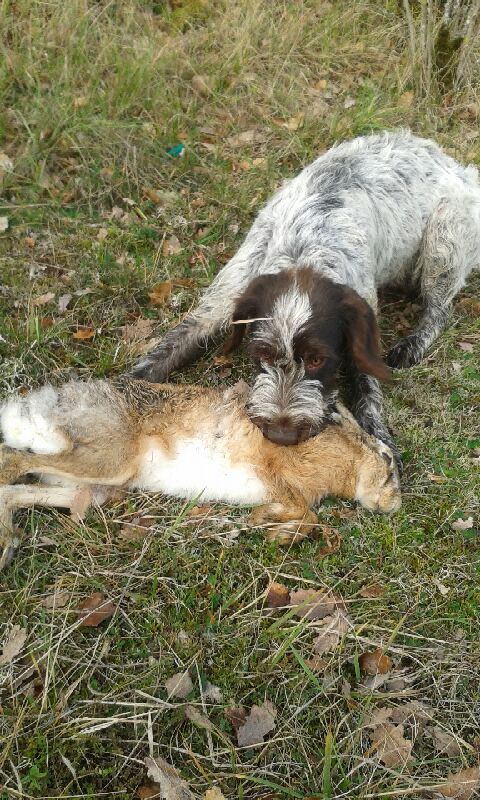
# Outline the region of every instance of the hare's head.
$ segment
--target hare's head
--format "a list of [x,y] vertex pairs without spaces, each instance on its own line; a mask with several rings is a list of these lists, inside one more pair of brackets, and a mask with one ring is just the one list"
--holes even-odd
[[391,513],[398,510],[401,505],[400,481],[392,453],[386,445],[377,440],[371,440],[372,443],[365,455],[359,468],[355,498],[362,506],[372,511],[384,513]]

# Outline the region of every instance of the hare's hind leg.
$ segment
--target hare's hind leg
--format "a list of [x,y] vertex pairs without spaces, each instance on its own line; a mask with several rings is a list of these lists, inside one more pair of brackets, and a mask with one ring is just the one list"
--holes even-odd
[[21,536],[15,529],[13,525],[13,515],[16,510],[23,508],[30,508],[36,506],[42,506],[60,508],[71,508],[78,493],[78,488],[50,487],[31,485],[0,486],[0,570],[10,565],[21,540]]
[[317,523],[317,515],[304,503],[293,505],[288,502],[272,502],[272,503],[259,506],[254,509],[249,516],[248,521],[252,527],[261,527],[268,526],[265,531],[265,535],[268,541],[275,541],[282,545],[287,545],[298,542],[311,534]]

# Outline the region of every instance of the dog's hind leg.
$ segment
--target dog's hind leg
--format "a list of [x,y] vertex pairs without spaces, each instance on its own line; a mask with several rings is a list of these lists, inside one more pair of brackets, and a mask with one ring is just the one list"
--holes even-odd
[[464,285],[470,272],[480,266],[480,190],[476,193],[466,192],[442,199],[427,222],[416,270],[416,277],[419,284],[424,307],[423,315],[413,333],[399,341],[388,353],[386,360],[392,368],[405,368],[417,364],[423,357],[430,346],[446,326],[454,297]]
[[270,235],[271,226],[265,221],[258,219],[235,256],[223,268],[203,295],[197,308],[186,316],[184,320],[169,331],[158,345],[138,362],[129,373],[132,377],[145,379],[154,382],[164,382],[168,380],[171,373],[194,360],[205,350],[210,340],[230,323],[236,299],[256,275],[264,258]]

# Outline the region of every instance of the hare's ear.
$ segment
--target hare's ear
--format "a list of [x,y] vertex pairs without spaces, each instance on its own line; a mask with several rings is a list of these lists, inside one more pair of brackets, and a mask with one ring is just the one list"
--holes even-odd
[[224,343],[221,354],[226,355],[239,347],[243,340],[246,330],[248,320],[254,319],[257,314],[257,300],[248,291],[236,301],[231,323],[231,331]]

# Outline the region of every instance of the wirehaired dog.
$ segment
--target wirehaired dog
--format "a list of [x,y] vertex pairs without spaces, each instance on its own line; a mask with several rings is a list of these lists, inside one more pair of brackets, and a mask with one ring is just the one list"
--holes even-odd
[[[329,494],[356,500],[369,510],[389,512],[399,509],[401,498],[391,452],[383,445],[363,432],[350,414],[340,406],[335,412],[335,423],[321,434],[294,447],[283,448],[268,441],[245,413],[245,396],[235,390],[220,391],[189,386],[159,385],[123,378],[111,381],[71,382],[58,389],[47,386],[24,397],[9,399],[0,410],[0,425],[5,444],[0,446],[0,548],[0,567],[10,562],[17,544],[11,518],[15,509],[40,505],[72,508],[80,487],[92,487],[94,501],[101,503],[117,488],[167,493],[174,496],[257,506],[251,517],[251,524],[277,523],[269,537],[285,544],[309,535],[317,520],[310,506]],[[39,476],[42,485],[9,485],[27,473]]]
[[378,382],[388,374],[381,359],[376,319],[377,289],[388,285],[411,286],[419,292],[424,308],[415,331],[392,347],[385,361],[393,368],[414,366],[443,329],[454,297],[464,284],[470,271],[480,263],[480,188],[476,169],[461,166],[431,141],[413,136],[409,131],[361,137],[332,148],[281,188],[260,212],[236,255],[224,266],[194,311],[166,335],[162,342],[136,365],[132,374],[151,380],[166,380],[171,373],[198,355],[210,337],[232,323],[237,323],[224,351],[237,347],[246,329],[249,333],[251,355],[258,369],[248,413],[270,440],[291,445],[317,433],[330,417],[338,367],[343,364],[353,385],[353,412],[364,429],[394,447],[383,420],[382,397]]

